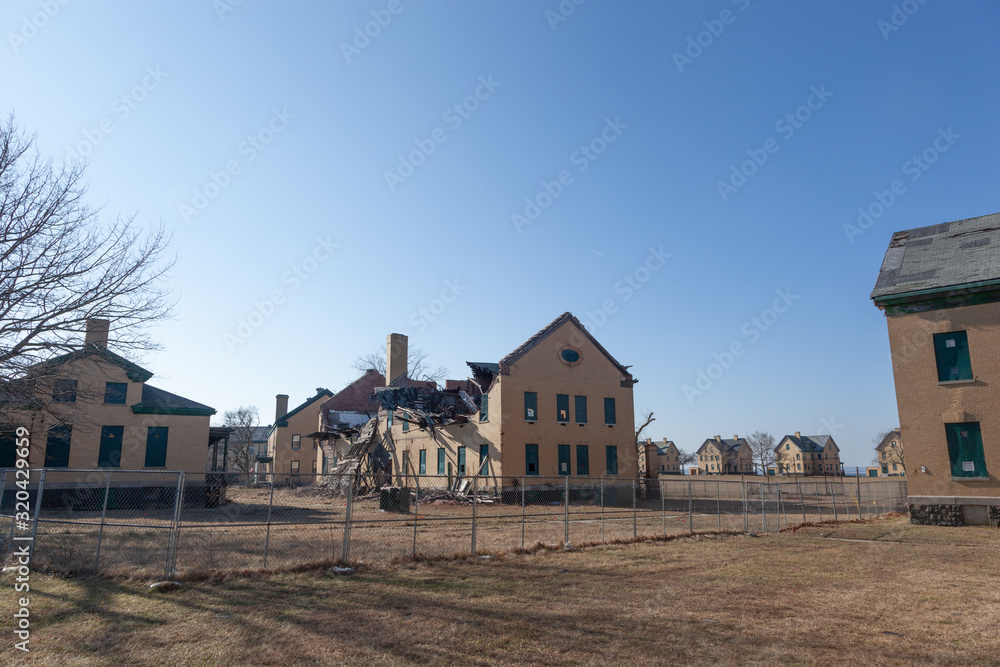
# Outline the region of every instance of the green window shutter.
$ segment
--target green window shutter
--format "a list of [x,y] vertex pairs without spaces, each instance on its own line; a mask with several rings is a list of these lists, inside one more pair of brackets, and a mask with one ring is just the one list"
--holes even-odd
[[485,475],[489,474],[489,471],[487,463],[489,458],[489,444],[481,444],[479,448],[480,463],[479,472],[480,475]]
[[966,477],[987,478],[988,474],[986,467],[980,425],[977,421],[969,423],[959,423],[945,424],[949,455],[951,464],[952,477]]
[[387,430],[391,430],[393,423],[393,414],[390,410],[387,414]]
[[589,449],[587,445],[576,445],[577,467],[577,475],[582,476],[589,476]]
[[606,446],[606,466],[608,475],[618,475],[618,467],[617,446]]
[[427,454],[426,449],[421,449],[419,452],[419,475],[426,475]]
[[575,408],[575,422],[581,424],[587,423],[587,396],[574,396]]
[[538,419],[537,412],[537,392],[524,392],[524,402],[525,414],[524,419],[527,421],[535,421]]
[[610,425],[616,424],[616,419],[615,398],[605,398],[604,402],[605,424]]
[[166,456],[168,433],[168,427],[148,427],[144,467],[166,467]]
[[72,426],[61,425],[49,428],[47,438],[45,461],[44,467],[68,467],[72,430]]
[[567,476],[571,474],[570,465],[570,445],[558,445],[558,474]]
[[119,405],[126,405],[127,383],[106,382],[104,404]]
[[481,395],[480,414],[479,421],[482,422],[487,421],[489,417],[489,395],[485,393]]
[[466,471],[466,446],[458,446],[458,475],[465,475]]
[[2,426],[0,429],[0,468],[15,468],[17,459],[16,452],[16,428],[13,426]]
[[439,448],[437,451],[437,475],[445,475],[445,470],[446,454],[444,448]]
[[121,457],[122,443],[124,428],[123,426],[102,426],[98,463],[98,467],[120,467],[121,463]]
[[529,476],[536,476],[539,474],[538,453],[538,444],[525,444],[525,474]]
[[403,413],[402,430],[404,432],[408,432],[409,428],[409,421],[405,421],[410,417],[408,413],[404,411]]
[[969,380],[973,379],[967,336],[967,331],[961,331],[933,335],[934,345],[939,382],[961,380]]
[[569,412],[569,395],[557,394],[557,405],[556,407],[557,421],[566,423],[570,421]]

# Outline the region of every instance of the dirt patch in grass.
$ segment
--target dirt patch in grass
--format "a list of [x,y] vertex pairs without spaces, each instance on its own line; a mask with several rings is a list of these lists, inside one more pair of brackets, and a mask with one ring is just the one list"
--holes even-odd
[[[342,577],[314,571],[259,577],[228,577],[190,584],[163,594],[141,584],[94,578],[62,579],[37,574],[32,581],[32,665],[205,665],[448,664],[570,664],[703,663],[782,664],[1000,664],[1000,643],[994,627],[1000,611],[1000,532],[950,533],[958,539],[993,548],[966,548],[897,518],[864,524],[820,525],[771,536],[698,536],[663,542],[598,546],[572,552],[549,550],[503,557],[363,567],[355,576]],[[13,582],[7,574],[0,581],[0,607],[14,609]],[[0,619],[1,634],[10,637],[10,613]],[[841,530],[845,541],[825,538]],[[0,663],[13,653],[5,646]]]

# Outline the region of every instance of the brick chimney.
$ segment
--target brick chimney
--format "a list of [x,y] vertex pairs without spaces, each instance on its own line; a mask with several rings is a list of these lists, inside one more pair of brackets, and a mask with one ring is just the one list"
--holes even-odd
[[795,437],[800,438],[801,436],[800,432],[796,431],[795,433]]
[[400,334],[394,333],[387,336],[386,382],[386,386],[390,386],[395,381],[402,377],[407,377],[408,373],[407,365],[408,347],[408,341],[407,336]]
[[276,406],[275,419],[276,421],[286,414],[288,411],[288,404],[289,396],[284,394],[278,394],[276,397]]
[[85,346],[89,347],[92,346],[102,349],[107,348],[109,334],[110,322],[104,319],[88,319],[86,323]]
[[715,440],[717,441],[721,441],[721,435],[715,435]]
[[738,441],[739,440],[739,436],[736,434],[735,433],[733,437],[734,441]]

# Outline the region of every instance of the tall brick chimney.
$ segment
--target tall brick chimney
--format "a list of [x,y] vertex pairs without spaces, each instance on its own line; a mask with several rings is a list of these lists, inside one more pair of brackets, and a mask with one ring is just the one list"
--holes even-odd
[[387,336],[386,385],[389,386],[395,381],[402,377],[406,377],[408,373],[407,363],[408,349],[408,341],[407,336],[401,334],[393,333]]
[[109,334],[110,322],[104,319],[88,319],[86,323],[85,346],[93,346],[102,349],[107,348]]
[[289,396],[284,394],[278,394],[276,397],[276,406],[275,419],[276,421],[286,414],[288,411],[288,404]]

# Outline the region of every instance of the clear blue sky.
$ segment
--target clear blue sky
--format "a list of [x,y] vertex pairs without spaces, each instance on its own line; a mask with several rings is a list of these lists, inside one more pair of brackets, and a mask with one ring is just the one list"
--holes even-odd
[[[637,378],[635,409],[656,411],[649,435],[692,449],[715,433],[833,433],[849,466],[869,463],[872,436],[898,423],[884,317],[868,300],[891,232],[999,211],[997,150],[1000,4],[985,1],[711,2],[388,2],[180,1],[157,3],[9,0],[0,7],[0,110],[37,135],[39,148],[62,161],[71,150],[86,154],[92,202],[170,226],[178,262],[170,286],[178,300],[177,317],[155,329],[164,349],[143,359],[158,386],[223,410],[254,403],[270,421],[275,393],[288,393],[294,406],[321,385],[336,390],[353,380],[352,359],[383,347],[386,334],[400,331],[458,378],[466,377],[465,360],[498,360],[565,310],[572,311]],[[898,195],[861,234],[844,232],[896,179]],[[725,358],[734,342],[742,355]]]

